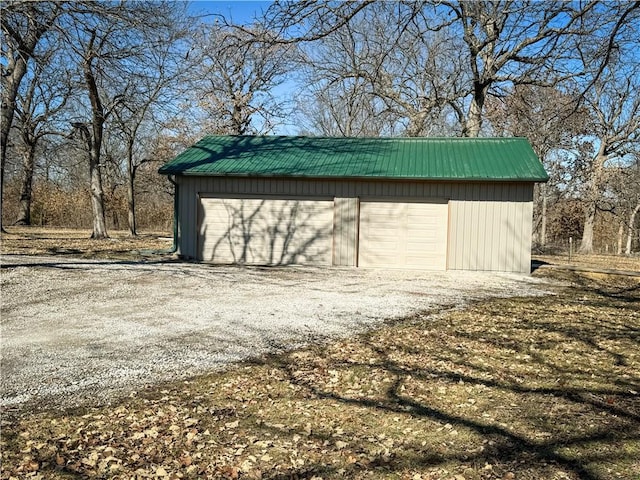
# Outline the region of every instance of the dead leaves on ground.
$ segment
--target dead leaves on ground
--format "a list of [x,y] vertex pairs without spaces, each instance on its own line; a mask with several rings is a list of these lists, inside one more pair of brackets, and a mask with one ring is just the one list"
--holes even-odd
[[130,236],[129,232],[123,231],[109,231],[110,238],[103,240],[94,240],[90,238],[91,230],[82,230],[39,227],[7,226],[8,233],[2,233],[1,254],[37,255],[69,255],[84,258],[102,258],[136,260],[144,258],[141,252],[146,251],[157,251],[168,250],[172,245],[171,233],[166,232],[141,232],[135,237]]
[[2,426],[3,478],[185,478],[264,479],[307,478],[497,479],[627,478],[640,475],[640,385],[639,370],[640,313],[633,284],[596,287],[577,286],[546,298],[493,300],[463,310],[410,319],[352,339],[272,357],[220,373],[143,392],[110,407],[92,408],[80,413],[34,412]]

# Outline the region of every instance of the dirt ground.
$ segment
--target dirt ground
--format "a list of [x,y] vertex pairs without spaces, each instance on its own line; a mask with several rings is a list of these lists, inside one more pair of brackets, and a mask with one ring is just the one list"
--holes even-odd
[[2,288],[2,405],[18,408],[25,404],[80,405],[88,401],[102,402],[145,385],[176,378],[186,378],[235,361],[316,341],[353,334],[385,321],[423,311],[460,306],[470,301],[487,297],[542,294],[545,284],[528,276],[463,272],[423,272],[312,268],[238,268],[170,261],[137,262],[37,256],[3,255],[0,280]]
[[3,480],[88,478],[235,479],[331,479],[492,480],[505,479],[608,480],[640,478],[640,358],[638,349],[640,321],[640,278],[541,268],[534,274],[548,279],[554,293],[535,297],[488,298],[459,309],[428,311],[381,324],[363,333],[273,355],[267,355],[184,380],[162,382],[101,405],[59,410],[33,406],[16,417],[3,415],[0,442]]
[[533,261],[543,265],[574,266],[581,268],[605,269],[622,271],[637,272],[640,274],[640,255],[631,256],[603,255],[580,255],[574,254],[570,259],[568,255],[537,255],[533,256]]

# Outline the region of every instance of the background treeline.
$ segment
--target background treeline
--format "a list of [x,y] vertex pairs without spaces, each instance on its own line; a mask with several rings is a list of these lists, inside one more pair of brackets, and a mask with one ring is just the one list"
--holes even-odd
[[249,24],[237,24],[219,15],[196,15],[197,5],[169,2],[37,2],[15,1],[2,2],[2,225],[29,224],[92,228],[94,238],[106,238],[109,229],[171,229],[173,203],[171,182],[156,173],[158,166],[206,134],[265,134],[274,133],[344,136],[525,136],[530,140],[552,178],[536,190],[534,243],[541,250],[564,249],[570,236],[583,252],[634,253],[640,248],[640,2],[524,2],[520,1],[296,2],[271,4]]

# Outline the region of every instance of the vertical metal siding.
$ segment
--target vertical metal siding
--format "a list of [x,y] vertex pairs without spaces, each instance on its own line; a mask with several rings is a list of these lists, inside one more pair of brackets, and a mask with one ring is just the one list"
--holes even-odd
[[[463,183],[391,182],[377,181],[284,179],[219,177],[177,177],[180,183],[179,198],[178,253],[186,257],[195,257],[197,245],[197,198],[199,193],[216,194],[255,194],[260,195],[331,196],[338,198],[336,204],[341,218],[351,218],[357,214],[357,197],[434,198],[448,199],[450,211],[449,224],[448,269],[529,272],[532,220],[533,183]],[[339,236],[335,240],[335,248],[339,248],[338,261],[354,265],[357,254],[355,240],[349,247],[347,238],[357,237],[356,224],[352,222],[348,228],[341,228]]]
[[339,266],[356,266],[356,259],[358,216],[358,198],[344,198],[336,197],[334,201],[335,205],[334,242],[334,251],[333,264]]

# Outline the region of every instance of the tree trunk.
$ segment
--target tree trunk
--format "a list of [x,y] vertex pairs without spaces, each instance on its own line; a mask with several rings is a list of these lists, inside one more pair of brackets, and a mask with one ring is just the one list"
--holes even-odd
[[128,219],[129,231],[131,236],[137,236],[137,230],[135,206],[135,193],[134,189],[136,169],[133,164],[133,146],[132,142],[129,142],[128,149],[128,175],[127,190],[128,212]]
[[129,232],[130,236],[137,236],[137,223],[135,209],[135,199],[133,189],[132,180],[130,179],[127,191],[128,203],[128,218]]
[[96,153],[93,147],[90,156],[90,189],[93,218],[93,232],[90,238],[97,239],[103,239],[108,238],[105,215],[104,202],[104,194],[101,174],[99,162],[100,158]]
[[135,192],[133,191],[133,187],[135,179],[135,174],[131,172],[128,179],[127,186],[127,202],[128,210],[129,230],[129,234],[134,237],[138,235],[138,228],[136,218],[136,201]]
[[35,161],[35,157],[36,143],[30,143],[24,153],[23,162],[23,172],[21,186],[19,209],[18,217],[15,223],[17,225],[31,225],[31,211],[32,195],[33,177]]
[[636,216],[640,210],[640,204],[638,204],[631,213],[628,226],[628,232],[626,242],[625,255],[631,255],[632,239],[634,229]]
[[105,119],[105,114],[92,65],[94,57],[93,47],[97,32],[93,31],[87,49],[88,55],[83,64],[84,76],[92,109],[92,124],[91,134],[87,133],[90,137],[89,146],[89,160],[90,188],[93,218],[93,232],[91,238],[96,239],[108,238],[104,204],[104,193],[100,167],[101,149]]
[[27,29],[22,37],[18,36],[5,43],[6,52],[3,47],[3,53],[7,53],[4,66],[5,74],[2,79],[0,110],[0,231],[4,232],[2,219],[4,186],[4,177],[9,134],[11,128],[16,106],[16,97],[22,80],[27,71],[27,64],[41,38],[54,23],[59,13],[59,6],[54,7],[56,8],[43,18],[38,10],[38,2],[25,2],[27,22]]
[[597,210],[595,201],[589,201],[585,209],[585,217],[583,233],[580,246],[577,253],[585,254],[589,254],[593,253],[593,236],[596,214]]
[[547,192],[546,185],[541,184],[540,193],[542,197],[541,216],[541,221],[540,238],[539,240],[541,248],[545,249],[546,245],[546,241],[547,233],[546,235],[547,225]]
[[137,236],[137,222],[135,210],[134,182],[134,178],[129,178],[127,191],[128,205],[128,222],[130,234],[132,236]]
[[619,226],[617,238],[617,247],[616,254],[621,256],[622,252],[622,248],[624,232],[624,221],[621,220]]
[[585,203],[586,201],[584,228],[581,243],[577,253],[585,254],[589,254],[593,253],[593,233],[597,212],[597,206],[601,196],[601,186],[603,174],[603,170],[607,157],[605,153],[606,149],[606,143],[602,142],[596,155],[593,161],[589,188],[586,194]]
[[483,111],[486,95],[487,88],[479,83],[474,86],[474,94],[469,107],[466,136],[474,138],[479,136],[483,120]]
[[0,113],[0,231],[4,232],[2,217],[4,198],[4,176],[9,135],[16,107],[16,97],[20,83],[26,72],[27,66],[25,59],[19,56],[13,65],[9,65],[10,74],[4,79],[3,83]]

